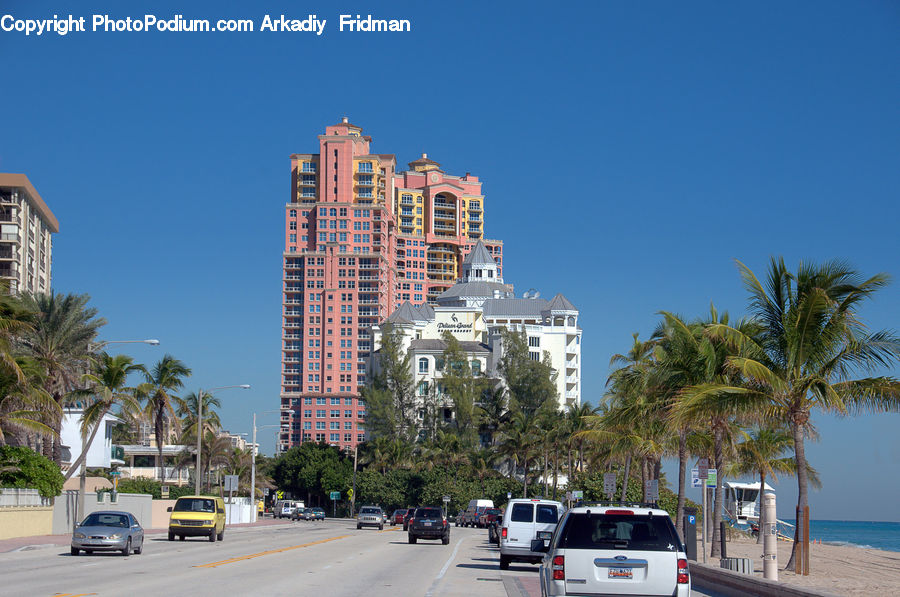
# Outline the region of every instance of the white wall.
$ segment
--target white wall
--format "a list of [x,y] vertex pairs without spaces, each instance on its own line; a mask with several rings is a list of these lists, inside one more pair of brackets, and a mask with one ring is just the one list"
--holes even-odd
[[[87,468],[111,468],[111,439],[112,427],[118,420],[115,416],[107,414],[101,427],[88,451],[87,462]],[[62,421],[62,426],[60,432],[60,440],[63,445],[69,446],[71,455],[70,462],[74,462],[80,456],[82,449],[82,439],[80,430],[82,410],[78,409],[65,409]]]

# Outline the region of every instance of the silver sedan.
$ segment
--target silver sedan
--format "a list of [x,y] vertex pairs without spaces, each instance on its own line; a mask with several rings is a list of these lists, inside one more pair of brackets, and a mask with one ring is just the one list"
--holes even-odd
[[141,555],[144,541],[144,532],[137,520],[131,513],[119,511],[99,511],[88,515],[80,525],[74,530],[71,545],[71,554],[76,557],[82,550],[89,554],[95,551],[118,551],[127,557],[131,552]]

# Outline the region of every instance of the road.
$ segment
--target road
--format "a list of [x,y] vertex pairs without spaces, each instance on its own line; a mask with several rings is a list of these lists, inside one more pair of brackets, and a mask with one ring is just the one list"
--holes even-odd
[[406,534],[397,527],[357,530],[352,521],[334,519],[321,522],[301,522],[265,527],[227,529],[224,542],[210,543],[204,539],[168,542],[165,535],[148,535],[143,555],[102,554],[70,556],[68,548],[52,547],[0,554],[0,594],[5,596],[52,597],[190,595],[194,596],[289,595],[324,595],[331,597],[381,596],[468,597],[534,597],[538,595],[536,565],[511,566],[510,571],[499,572],[497,548],[487,543],[485,530],[452,527],[450,545],[444,546],[438,541],[421,541],[415,545],[408,544]]

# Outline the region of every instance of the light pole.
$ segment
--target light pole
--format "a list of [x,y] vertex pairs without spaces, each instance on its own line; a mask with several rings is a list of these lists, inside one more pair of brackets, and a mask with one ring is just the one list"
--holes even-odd
[[[257,438],[256,412],[253,413],[252,434],[252,438],[251,449],[252,453],[251,464],[251,490],[250,492],[252,511],[251,519],[255,522],[257,518],[257,511],[255,493],[256,456],[257,452]],[[266,425],[259,428],[278,427],[281,425]],[[265,411],[261,414],[268,414],[280,412],[281,411]]]
[[[198,404],[198,412],[196,430],[197,438],[195,495],[200,495],[201,481],[201,458],[202,436],[202,418],[203,404],[202,402],[204,393],[202,389],[198,389],[198,394],[197,398]],[[234,388],[249,389],[250,384],[241,384],[237,385],[231,385],[212,388],[207,393],[218,390]]]
[[[77,526],[79,517],[83,516],[85,511],[86,474],[87,448],[87,435],[82,432],[81,464],[79,478],[79,497],[73,524]],[[160,344],[159,339],[147,339],[143,340],[103,341],[98,343],[88,342],[88,354],[92,355],[102,348],[110,344],[142,343],[156,346]],[[82,404],[82,417],[86,409]],[[103,424],[101,419],[97,424]]]

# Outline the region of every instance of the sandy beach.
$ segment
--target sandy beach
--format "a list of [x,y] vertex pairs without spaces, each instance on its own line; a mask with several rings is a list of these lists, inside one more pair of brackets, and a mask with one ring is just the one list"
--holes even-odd
[[[836,545],[814,544],[810,546],[810,575],[803,577],[783,569],[789,559],[792,543],[784,541],[778,541],[778,554],[779,582],[817,589],[840,595],[900,595],[900,552],[895,552]],[[727,544],[727,556],[753,559],[755,575],[762,577],[762,545],[756,543],[755,539],[735,538]]]

